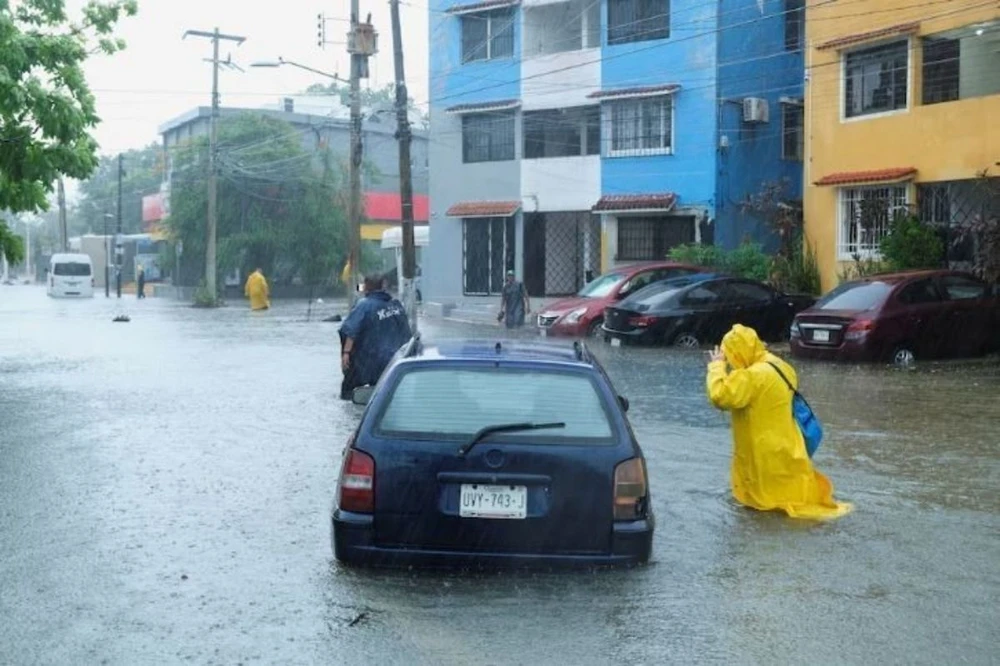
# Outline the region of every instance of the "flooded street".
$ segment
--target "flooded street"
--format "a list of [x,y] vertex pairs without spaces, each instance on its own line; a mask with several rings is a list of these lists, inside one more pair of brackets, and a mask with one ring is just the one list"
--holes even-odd
[[[271,312],[252,315],[240,301],[217,311],[201,311],[165,299],[53,301],[39,287],[0,287],[0,662],[15,664],[368,664],[840,663],[989,664],[1000,654],[1000,363],[995,360],[921,366],[914,370],[798,363],[803,388],[828,430],[816,462],[856,512],[832,524],[811,524],[741,509],[730,500],[728,420],[706,403],[703,355],[662,350],[598,349],[612,378],[632,405],[630,417],[648,459],[657,529],[652,564],[638,570],[586,573],[460,575],[353,571],[332,562],[329,517],[341,450],[361,408],[340,402],[336,324],[305,320],[305,303],[279,302]],[[494,334],[492,330],[423,320],[424,337]],[[111,323],[124,310],[132,322]]]

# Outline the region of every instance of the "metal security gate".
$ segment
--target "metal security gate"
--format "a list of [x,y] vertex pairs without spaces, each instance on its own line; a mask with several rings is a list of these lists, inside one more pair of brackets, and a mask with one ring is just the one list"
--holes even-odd
[[672,247],[695,242],[695,216],[686,216],[669,215],[648,217],[619,217],[617,221],[617,261],[636,261],[665,260]]
[[596,276],[600,267],[600,220],[588,211],[571,212],[536,213],[525,216],[525,285],[530,296],[561,296],[574,294],[591,278]]
[[937,228],[946,248],[948,265],[952,268],[969,269],[976,249],[974,240],[965,230],[977,220],[1000,216],[1000,178],[993,177],[918,184],[917,191],[919,216],[922,221]]
[[501,292],[506,270],[514,268],[515,254],[515,217],[505,218],[463,218],[463,293],[467,295],[493,295]]

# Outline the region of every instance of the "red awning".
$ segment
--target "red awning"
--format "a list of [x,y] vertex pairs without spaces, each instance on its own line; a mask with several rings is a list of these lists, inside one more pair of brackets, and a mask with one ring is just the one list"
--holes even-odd
[[452,217],[470,218],[481,217],[511,217],[518,211],[521,205],[519,201],[478,201],[474,202],[462,202],[452,205],[447,211],[447,216]]
[[673,94],[680,90],[681,86],[678,84],[666,84],[662,85],[609,89],[599,91],[588,94],[588,98],[592,99],[607,100],[660,96]]
[[843,36],[820,44],[816,48],[820,50],[840,49],[887,37],[913,34],[919,31],[920,22],[909,22],[866,32]]
[[602,196],[592,208],[593,212],[613,213],[618,212],[637,212],[648,211],[667,212],[673,209],[677,201],[677,195],[673,193],[658,193],[654,194],[618,195]]
[[[401,196],[397,193],[367,192],[364,196],[364,202],[366,217],[373,222],[389,222],[396,223],[401,222],[402,215]],[[414,194],[412,198],[413,208],[413,221],[419,223],[426,223],[429,219],[429,200],[427,196]]]
[[893,182],[910,179],[917,173],[917,169],[913,167],[899,167],[876,170],[849,172],[840,172],[827,175],[815,182],[816,186],[836,186],[854,184]]

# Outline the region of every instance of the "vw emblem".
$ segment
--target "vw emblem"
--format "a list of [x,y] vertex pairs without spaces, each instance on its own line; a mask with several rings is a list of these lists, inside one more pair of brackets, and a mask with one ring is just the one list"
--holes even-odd
[[485,461],[488,466],[495,469],[501,467],[505,462],[505,455],[501,450],[495,449],[491,449],[485,456]]

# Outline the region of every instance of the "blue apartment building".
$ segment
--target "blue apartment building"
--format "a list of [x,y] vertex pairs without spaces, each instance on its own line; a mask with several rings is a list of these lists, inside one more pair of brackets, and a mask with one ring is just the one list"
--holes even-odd
[[771,245],[766,228],[740,205],[766,183],[784,182],[789,200],[802,198],[804,0],[430,0],[430,244],[425,254],[424,285],[428,299],[448,303],[499,293],[505,270],[514,270],[534,297],[575,293],[589,277],[623,264],[665,257],[671,246],[704,241],[731,249],[747,238]]

